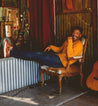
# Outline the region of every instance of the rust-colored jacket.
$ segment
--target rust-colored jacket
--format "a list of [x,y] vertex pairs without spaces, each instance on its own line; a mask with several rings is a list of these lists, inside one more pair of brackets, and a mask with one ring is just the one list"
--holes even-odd
[[[82,55],[81,54],[83,50],[83,45],[81,41],[79,40],[78,40],[74,42],[73,43],[72,39],[69,39],[65,41],[61,47],[57,47],[53,45],[50,45],[51,49],[55,52],[56,52],[56,55],[58,55],[64,67],[66,67],[68,62],[67,59],[67,57],[71,57],[76,56]],[[76,60],[72,60],[68,63],[71,64],[73,63],[76,62]]]

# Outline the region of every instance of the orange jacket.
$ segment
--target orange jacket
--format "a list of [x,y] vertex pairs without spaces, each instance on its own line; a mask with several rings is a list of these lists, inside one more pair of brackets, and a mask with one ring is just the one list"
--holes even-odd
[[[65,41],[61,47],[57,47],[53,45],[50,45],[51,49],[55,52],[56,52],[56,55],[58,55],[64,67],[66,67],[68,62],[67,59],[67,57],[71,57],[76,56],[82,55],[81,54],[83,50],[83,45],[81,41],[79,40],[78,40],[74,42],[73,43],[72,39],[69,39]],[[77,61],[78,60],[72,60],[68,63],[71,64]]]

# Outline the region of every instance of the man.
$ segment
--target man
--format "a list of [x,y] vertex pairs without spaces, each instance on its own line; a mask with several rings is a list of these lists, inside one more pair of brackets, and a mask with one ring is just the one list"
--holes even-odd
[[[69,58],[74,56],[78,56],[82,53],[83,49],[83,46],[81,41],[80,40],[81,36],[82,38],[82,29],[79,27],[75,27],[72,32],[72,36],[68,37],[68,38],[61,47],[57,47],[53,45],[48,46],[44,51],[43,53],[39,52],[25,52],[12,47],[8,42],[9,41],[5,40],[6,44],[5,42],[5,46],[4,50],[9,52],[4,52],[6,53],[6,57],[12,56],[13,57],[24,59],[26,59],[38,61],[42,64],[47,65],[53,67],[66,67],[68,63],[68,61],[66,60]],[[45,53],[48,49],[48,51],[53,50],[55,53],[55,55],[50,55],[46,53]],[[69,62],[71,64],[72,64],[77,61],[75,60]]]

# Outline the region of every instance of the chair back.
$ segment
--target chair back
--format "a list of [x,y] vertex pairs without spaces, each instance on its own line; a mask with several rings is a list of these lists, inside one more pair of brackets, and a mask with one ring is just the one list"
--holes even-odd
[[83,45],[83,52],[81,53],[81,57],[83,58],[79,59],[79,62],[82,63],[84,62],[85,56],[87,45],[88,39],[83,37],[82,37],[81,41]]

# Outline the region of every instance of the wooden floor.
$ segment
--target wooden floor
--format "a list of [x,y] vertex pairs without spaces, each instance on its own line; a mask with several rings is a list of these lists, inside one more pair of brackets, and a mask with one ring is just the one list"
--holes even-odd
[[85,94],[74,99],[62,104],[61,106],[98,106],[98,92],[87,91],[89,92]]
[[62,93],[60,96],[58,93],[59,88],[58,85],[57,79],[55,78],[48,81],[46,81],[46,83],[44,87],[41,87],[40,82],[38,85],[34,85],[20,89],[4,94],[0,95],[0,106],[98,106],[98,92],[92,91],[86,88],[82,89],[79,84],[79,80],[77,76],[76,78],[70,78],[66,84],[64,79],[62,82]]

